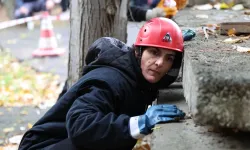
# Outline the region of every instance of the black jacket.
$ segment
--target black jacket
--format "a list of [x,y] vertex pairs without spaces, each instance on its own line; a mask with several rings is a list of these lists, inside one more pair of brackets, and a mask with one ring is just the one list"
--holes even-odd
[[136,21],[134,22],[146,21],[146,15],[147,9],[145,9],[140,7],[134,6],[132,6],[128,8],[127,13],[127,17],[129,21]]
[[137,141],[130,136],[129,121],[130,117],[140,115],[144,113],[148,105],[156,98],[158,91],[158,84],[150,84],[142,76],[140,68],[134,54],[134,51],[118,40],[111,38],[101,38],[94,43],[91,47],[91,49],[98,52],[98,58],[96,59],[84,68],[84,73],[81,79],[69,89],[45,115],[28,131],[25,134],[20,144],[19,150],[56,149],[53,147],[57,142],[68,140],[75,146],[75,149],[94,150],[104,150],[108,149],[127,150],[131,150]]

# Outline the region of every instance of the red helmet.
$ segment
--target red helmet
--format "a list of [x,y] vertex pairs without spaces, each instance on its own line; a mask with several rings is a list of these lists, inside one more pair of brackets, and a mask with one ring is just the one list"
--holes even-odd
[[173,21],[169,19],[165,18],[154,18],[145,23],[144,25],[140,30],[137,36],[137,37],[136,41],[134,45],[137,46],[147,46],[163,48],[169,49],[181,52],[183,52],[183,38],[181,30],[177,24]]

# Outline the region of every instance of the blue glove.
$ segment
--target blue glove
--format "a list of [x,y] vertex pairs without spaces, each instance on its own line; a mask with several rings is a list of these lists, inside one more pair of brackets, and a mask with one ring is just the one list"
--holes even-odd
[[174,105],[171,105],[164,104],[160,105],[154,105],[149,108],[144,115],[132,117],[130,119],[130,135],[136,139],[142,138],[144,136],[152,132],[152,128],[157,124],[159,123],[163,123],[172,122],[181,119],[183,119],[185,115],[185,113],[179,109]]
[[182,30],[182,33],[184,41],[189,41],[195,37],[196,35],[195,31],[194,31],[190,29],[185,29],[187,30]]

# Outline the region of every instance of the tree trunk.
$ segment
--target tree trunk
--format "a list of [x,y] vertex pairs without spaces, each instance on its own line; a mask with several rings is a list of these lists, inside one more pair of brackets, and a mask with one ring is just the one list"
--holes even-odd
[[68,74],[68,87],[70,87],[81,77],[83,68],[85,64],[84,60],[86,52],[91,44],[96,40],[101,37],[105,36],[109,36],[114,37],[126,42],[127,34],[127,16],[126,16],[128,0],[71,0],[71,6],[70,4],[71,12],[71,18],[70,23],[71,29],[70,36],[69,51]]
[[14,19],[15,4],[15,0],[4,0],[2,1],[7,12],[8,18],[10,19]]

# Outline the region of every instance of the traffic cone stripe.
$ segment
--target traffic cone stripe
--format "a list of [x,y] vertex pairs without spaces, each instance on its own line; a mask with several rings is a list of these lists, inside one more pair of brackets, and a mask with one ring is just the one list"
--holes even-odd
[[41,24],[39,44],[38,43],[39,48],[32,53],[33,56],[40,56],[38,57],[47,56],[53,56],[62,55],[65,51],[64,49],[58,48],[57,41],[54,35],[52,22],[49,17],[48,12],[45,12],[42,19]]
[[57,48],[58,47],[55,37],[50,37],[52,38],[40,38],[39,43],[39,48],[42,49],[49,47],[49,48],[53,47],[51,48]]
[[38,49],[33,52],[32,55],[35,56],[43,57],[44,56],[56,56],[64,54],[64,49],[56,48],[57,49],[49,50],[42,50]]
[[40,50],[45,51],[49,51],[55,49],[53,48],[40,48]]
[[43,21],[42,20],[41,25],[42,23],[41,30],[46,30],[46,29],[50,30],[54,29],[53,28],[51,20],[50,22]]
[[49,37],[53,37],[54,35],[54,33],[50,30],[43,30],[40,34],[41,37],[45,37],[45,38]]

